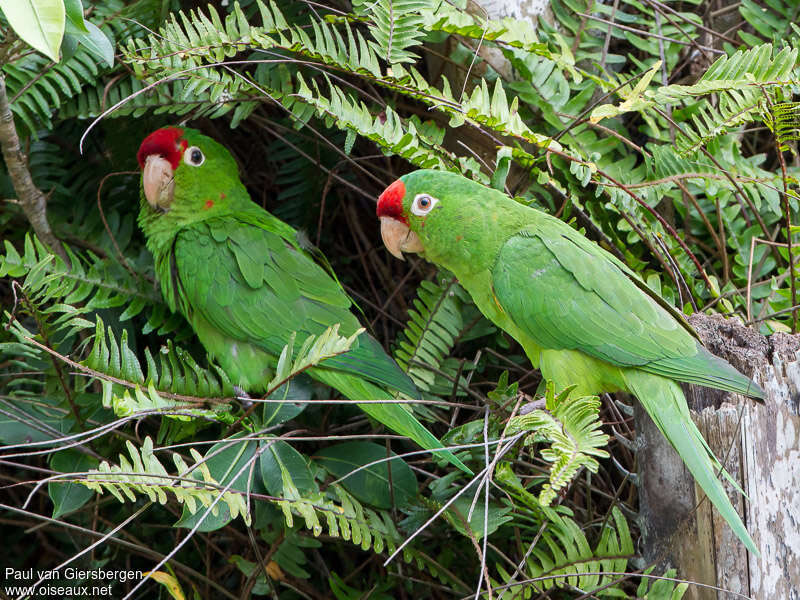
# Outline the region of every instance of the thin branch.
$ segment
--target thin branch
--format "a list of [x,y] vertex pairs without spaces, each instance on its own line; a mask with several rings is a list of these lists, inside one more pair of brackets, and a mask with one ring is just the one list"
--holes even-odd
[[22,151],[7,93],[4,74],[0,73],[0,144],[7,169],[20,204],[37,237],[68,264],[70,263],[67,253],[59,240],[53,234],[46,216],[46,195],[34,184],[25,156]]

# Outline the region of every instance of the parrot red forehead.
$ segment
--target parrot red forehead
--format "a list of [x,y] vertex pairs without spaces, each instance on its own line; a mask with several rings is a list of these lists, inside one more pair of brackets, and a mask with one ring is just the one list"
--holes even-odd
[[180,163],[181,157],[188,144],[186,140],[180,139],[183,134],[183,129],[175,127],[167,127],[155,131],[146,137],[143,141],[137,153],[137,159],[141,169],[143,168],[147,157],[151,155],[158,155],[162,156],[170,162],[173,170],[177,168]]
[[378,199],[376,213],[379,218],[384,216],[391,217],[404,223],[408,224],[407,218],[403,215],[403,201],[406,191],[403,181],[398,179],[385,189]]

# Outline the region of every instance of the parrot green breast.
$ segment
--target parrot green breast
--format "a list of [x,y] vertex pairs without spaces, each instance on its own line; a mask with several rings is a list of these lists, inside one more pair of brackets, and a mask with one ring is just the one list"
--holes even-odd
[[[268,222],[258,225],[230,215],[204,221],[182,228],[176,235],[168,272],[158,273],[163,288],[173,287],[178,307],[187,317],[204,346],[235,382],[246,389],[261,391],[283,347],[291,334],[295,331],[300,342],[312,334],[318,335],[332,324],[339,323],[341,335],[351,335],[361,326],[350,310],[350,301],[333,279],[301,250],[297,249],[278,233],[270,231]],[[165,296],[173,295],[167,290]]]

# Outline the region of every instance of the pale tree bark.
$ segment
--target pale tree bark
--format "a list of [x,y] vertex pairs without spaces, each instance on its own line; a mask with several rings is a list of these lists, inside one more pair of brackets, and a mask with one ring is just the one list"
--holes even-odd
[[34,183],[28,168],[27,160],[21,148],[9,102],[4,76],[0,71],[0,145],[7,170],[9,174],[19,202],[37,237],[69,264],[69,259],[63,246],[53,233],[46,216],[46,196]]
[[644,412],[638,409],[636,427],[641,447],[637,454],[640,479],[640,524],[642,528],[644,559],[659,563],[658,572],[675,566],[679,577],[724,588],[727,592],[691,586],[685,599],[726,600],[745,596],[758,600],[800,600],[800,335],[774,334],[768,338],[734,320],[695,314],[689,319],[710,350],[759,382],[768,397],[763,405],[743,397],[696,386],[688,386],[687,397],[698,427],[715,453],[747,495],[747,499],[726,483],[729,496],[743,519],[762,556],[750,555],[696,486],[682,462]]

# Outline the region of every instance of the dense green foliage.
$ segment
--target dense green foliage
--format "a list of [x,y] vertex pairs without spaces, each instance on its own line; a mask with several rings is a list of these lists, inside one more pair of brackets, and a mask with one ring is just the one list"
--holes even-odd
[[[210,7],[174,0],[85,1],[84,17],[118,45],[113,66],[83,43],[56,63],[34,51],[3,22],[0,62],[16,124],[35,184],[48,195],[47,218],[68,252],[69,264],[34,238],[6,170],[1,171],[0,248],[0,441],[2,537],[13,552],[4,567],[51,569],[72,557],[83,568],[158,570],[187,597],[372,598],[483,597],[680,597],[686,585],[637,577],[649,567],[636,554],[636,490],[624,469],[634,470],[634,456],[619,439],[633,436],[625,408],[613,399],[571,397],[568,390],[549,390],[546,409],[518,415],[540,384],[519,346],[485,320],[453,277],[415,258],[401,264],[382,249],[373,201],[386,185],[415,166],[453,170],[505,190],[522,202],[556,215],[623,259],[655,291],[680,310],[736,314],[766,333],[795,327],[797,249],[787,244],[798,210],[797,105],[791,101],[798,82],[797,6],[788,0],[746,1],[719,15],[692,1],[655,3],[554,0],[537,20],[489,19],[462,1],[394,0],[333,1],[255,0]],[[139,202],[136,151],[141,140],[156,127],[188,122],[233,152],[253,201],[307,234],[304,244],[329,265],[361,309],[361,320],[424,392],[425,401],[408,407],[477,474],[473,480],[387,432],[302,371],[350,344],[331,329],[322,338],[290,339],[268,398],[239,398],[225,373],[207,357],[183,318],[170,312],[155,285],[153,264],[135,220]],[[148,580],[129,597],[167,597],[167,587]],[[114,585],[119,598],[133,590],[137,580]]]

